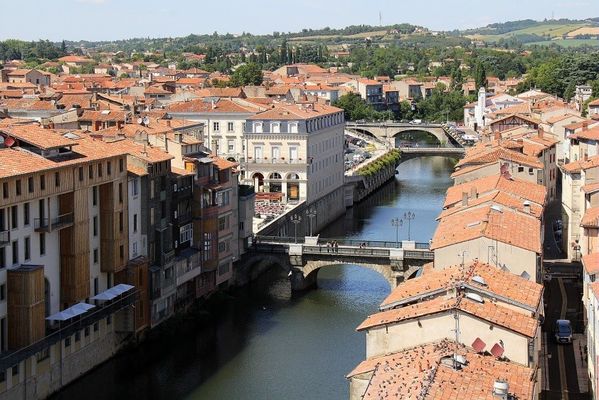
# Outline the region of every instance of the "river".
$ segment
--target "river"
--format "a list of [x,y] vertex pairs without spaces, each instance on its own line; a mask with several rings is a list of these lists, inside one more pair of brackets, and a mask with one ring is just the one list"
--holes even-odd
[[[225,302],[214,322],[166,333],[112,359],[58,393],[53,399],[97,399],[216,400],[275,399],[296,400],[347,399],[349,391],[345,375],[365,357],[365,336],[354,328],[369,314],[373,312],[390,291],[387,281],[375,272],[351,265],[341,265],[323,268],[318,274],[318,289],[292,296],[286,275],[275,270],[269,273]],[[395,240],[396,231],[390,220],[411,211],[416,217],[410,222],[411,239],[418,241],[428,241],[433,234],[446,190],[451,184],[452,161],[441,157],[428,157],[410,160],[400,165],[395,179],[359,204],[320,234],[324,237],[348,237],[369,240]],[[406,222],[400,229],[400,240],[407,238],[408,227]]]

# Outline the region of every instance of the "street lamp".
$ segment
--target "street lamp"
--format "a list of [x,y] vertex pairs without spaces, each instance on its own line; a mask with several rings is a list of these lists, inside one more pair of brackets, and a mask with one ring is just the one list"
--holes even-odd
[[393,225],[396,229],[396,247],[399,247],[399,229],[403,224],[403,220],[397,217],[396,217],[391,220],[392,227]]
[[294,225],[295,239],[295,243],[297,243],[297,227],[298,225],[301,221],[301,216],[297,214],[295,214],[291,216],[291,221]]
[[465,255],[466,253],[467,255],[468,251],[464,250],[460,253],[457,253],[459,254],[457,255],[462,257],[462,261],[461,265],[464,266],[465,264]]
[[310,208],[306,215],[309,217],[310,226],[309,224],[310,232],[310,236],[313,236],[313,218],[317,216],[317,213],[315,208]]
[[408,213],[404,213],[404,221],[405,219],[408,223],[408,241],[412,240],[411,239],[411,219],[412,221],[415,217],[415,213],[411,212],[406,212]]

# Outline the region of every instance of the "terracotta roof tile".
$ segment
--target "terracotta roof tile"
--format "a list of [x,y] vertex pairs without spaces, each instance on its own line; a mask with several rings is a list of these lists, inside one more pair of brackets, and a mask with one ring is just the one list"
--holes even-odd
[[[595,253],[588,254],[583,256],[582,259],[582,263],[585,270],[589,275],[591,275],[599,273],[599,252],[595,252]],[[599,280],[598,282],[595,283],[599,283]]]
[[586,210],[581,221],[581,226],[587,228],[599,228],[599,207],[594,207]]
[[[492,388],[495,381],[500,378],[508,380],[510,396],[522,400],[533,400],[535,393],[535,370],[510,362],[497,360],[492,356],[477,354],[471,349],[451,341],[443,341],[419,346],[396,353],[366,360],[360,363],[347,377],[365,374],[371,375],[362,400],[399,399],[419,399],[442,400],[452,399],[467,400],[493,400]],[[442,362],[457,353],[464,357],[468,363],[458,370],[447,363]]]

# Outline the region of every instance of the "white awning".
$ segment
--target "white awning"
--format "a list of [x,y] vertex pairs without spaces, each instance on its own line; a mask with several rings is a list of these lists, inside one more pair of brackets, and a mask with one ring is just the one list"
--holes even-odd
[[95,296],[91,297],[91,300],[105,301],[109,301],[126,292],[134,288],[134,286],[126,284],[119,284]]
[[77,316],[83,314],[96,306],[89,304],[81,302],[74,305],[64,310],[50,316],[46,318],[46,320],[55,321],[64,321]]

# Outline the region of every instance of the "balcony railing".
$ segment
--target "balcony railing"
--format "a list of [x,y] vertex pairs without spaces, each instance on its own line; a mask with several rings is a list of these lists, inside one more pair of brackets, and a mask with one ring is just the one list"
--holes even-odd
[[54,218],[36,218],[34,221],[34,228],[36,232],[44,232],[48,233],[54,230],[59,230],[73,225],[74,218],[72,213],[67,213]]
[[2,247],[8,245],[10,242],[10,231],[6,230],[7,231],[0,231],[0,247]]
[[252,164],[306,164],[307,162],[306,160],[298,159],[270,158],[263,158],[253,159],[247,159],[247,163]]

